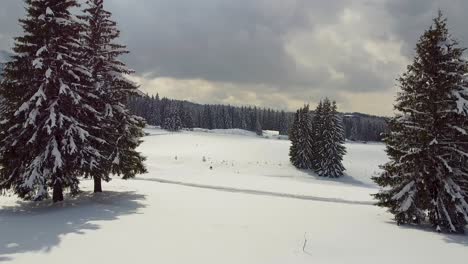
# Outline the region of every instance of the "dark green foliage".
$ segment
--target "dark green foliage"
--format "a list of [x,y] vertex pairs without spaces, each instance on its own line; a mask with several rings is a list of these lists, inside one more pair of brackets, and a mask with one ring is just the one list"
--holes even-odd
[[320,156],[321,145],[324,126],[323,123],[324,113],[325,115],[323,101],[321,100],[317,106],[314,113],[312,121],[313,122],[312,129],[312,140],[313,144],[312,151],[312,168],[316,173],[320,169],[321,165],[322,158]]
[[257,135],[262,136],[263,134],[263,132],[261,124],[259,118],[257,118],[256,122],[256,126],[255,131]]
[[[219,129],[234,128],[243,129],[256,132],[256,126],[257,116],[263,130],[268,130],[279,131],[281,135],[288,135],[294,117],[294,113],[251,107],[238,107],[227,105],[202,105],[185,101],[173,100],[165,98],[159,99],[158,95],[156,96],[137,96],[130,99],[128,106],[133,113],[146,119],[149,125],[162,126],[169,109],[169,105],[175,104],[179,110],[183,128],[188,128],[195,127],[209,129]],[[343,114],[346,137],[358,141],[381,141],[382,135],[387,130],[386,118],[357,113]],[[192,122],[187,122],[183,115],[189,116]],[[353,127],[355,132],[350,133]]]
[[96,134],[94,125],[98,124],[102,117],[95,107],[97,95],[89,80],[91,75],[83,65],[83,50],[80,44],[80,34],[82,27],[71,15],[70,10],[78,6],[75,0],[46,0],[40,1],[26,0],[27,17],[19,20],[25,35],[16,38],[14,49],[15,54],[5,68],[4,79],[1,85],[0,95],[4,100],[1,115],[3,120],[0,124],[0,184],[1,190],[12,190],[20,197],[24,199],[40,200],[48,197],[50,188],[54,189],[53,196],[55,202],[63,199],[63,189],[69,188],[75,191],[78,189],[78,177],[102,163],[102,154],[98,146],[105,141]]
[[345,141],[342,120],[337,111],[336,103],[332,103],[327,99],[319,103],[312,119],[308,105],[298,110],[295,115],[294,121],[290,130],[289,138],[291,141],[290,153],[289,154],[291,163],[296,167],[302,169],[311,169],[320,176],[336,178],[342,176],[345,169],[342,164],[343,157],[346,152],[344,145]]
[[300,109],[296,112],[292,126],[290,130],[289,138],[291,142],[291,145],[289,154],[291,163],[296,167],[300,169],[313,169],[313,139],[313,135],[311,117],[309,110],[309,106],[307,105]]
[[345,169],[342,163],[343,157],[346,153],[346,150],[344,146],[345,139],[341,116],[337,113],[337,107],[335,102],[330,102],[330,99],[326,99],[320,103],[315,114],[313,126],[314,128],[314,158],[313,167],[317,174],[320,176],[335,178],[342,176]]
[[[135,150],[141,143],[140,138],[144,136],[143,129],[145,125],[144,120],[139,117],[132,115],[126,107],[128,97],[137,95],[138,87],[124,76],[133,73],[123,62],[119,61],[120,56],[128,53],[125,46],[115,43],[120,35],[116,22],[111,20],[111,13],[105,10],[103,0],[86,0],[86,7],[83,11],[84,15],[82,17],[85,22],[83,42],[83,46],[86,47],[85,58],[87,58],[87,66],[90,70],[92,75],[92,81],[100,99],[95,108],[104,115],[99,125],[101,136],[108,141],[100,146],[106,161],[99,166],[88,172],[87,176],[109,181],[111,174],[119,175],[126,179],[134,177],[138,174],[146,172],[144,164],[144,158]],[[99,181],[94,181],[99,185]],[[99,191],[100,187],[95,189]]]
[[176,132],[182,129],[182,123],[181,116],[179,112],[177,107],[174,105],[172,106],[171,106],[165,119],[162,125],[162,128],[167,130],[169,131]]
[[432,25],[420,39],[416,49],[417,54],[413,62],[399,80],[401,91],[398,95],[395,107],[398,113],[390,122],[390,132],[385,140],[390,161],[382,167],[383,173],[373,180],[384,189],[375,195],[379,206],[386,207],[395,217],[398,224],[415,224],[430,223],[437,231],[463,232],[468,219],[467,189],[468,175],[467,159],[468,155],[468,90],[464,77],[468,66],[463,58],[463,51],[451,37],[448,32],[445,20],[440,13]]

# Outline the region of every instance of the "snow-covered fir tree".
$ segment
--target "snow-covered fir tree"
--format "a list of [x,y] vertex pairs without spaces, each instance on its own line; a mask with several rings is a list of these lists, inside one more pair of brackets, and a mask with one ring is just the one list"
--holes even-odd
[[320,169],[321,161],[319,150],[321,149],[320,145],[321,139],[322,141],[323,126],[323,122],[324,110],[323,101],[321,100],[317,106],[314,112],[312,119],[312,134],[311,138],[312,144],[312,152],[311,157],[312,167],[311,167],[315,172]]
[[93,86],[88,81],[91,77],[82,60],[83,50],[80,44],[80,34],[82,27],[77,18],[71,14],[70,10],[78,6],[76,0],[25,0],[27,16],[19,21],[25,34],[15,39],[14,54],[11,62],[6,65],[4,79],[1,86],[0,95],[6,101],[1,114],[0,133],[0,188],[4,190],[12,190],[22,199],[39,200],[49,197],[49,188],[53,189],[53,202],[62,201],[64,188],[70,188],[76,191],[78,187],[78,177],[86,172],[102,165],[102,154],[99,146],[105,141],[94,132],[102,117],[95,107],[98,96]]
[[289,125],[287,114],[283,111],[280,112],[278,119],[278,124],[279,126],[277,128],[280,134],[283,135],[284,135],[288,133],[288,129]]
[[259,117],[257,117],[256,120],[255,131],[257,135],[262,136],[263,134],[263,132],[262,125],[261,125]]
[[182,127],[191,130],[194,128],[194,124],[192,116],[183,104],[181,104],[178,106],[180,110],[179,113],[182,125]]
[[162,128],[165,129],[169,131],[176,132],[182,129],[182,121],[178,110],[175,104],[172,104],[169,108],[168,113],[162,125]]
[[300,169],[311,169],[312,167],[313,152],[312,129],[311,116],[309,112],[309,106],[305,105],[304,107],[300,109],[296,112],[292,126],[289,133],[289,138],[291,142],[291,145],[289,154],[291,163],[296,167]]
[[135,149],[141,144],[140,138],[144,136],[143,129],[145,124],[142,118],[132,115],[126,107],[127,100],[131,96],[137,95],[137,86],[124,76],[134,73],[123,62],[119,60],[119,56],[128,53],[126,47],[115,42],[119,38],[120,32],[115,21],[111,20],[111,13],[104,9],[104,0],[87,0],[82,18],[84,20],[83,45],[86,49],[85,57],[87,61],[87,66],[90,70],[95,90],[99,97],[99,104],[95,107],[103,114],[103,119],[99,125],[101,127],[100,136],[106,139],[107,143],[102,145],[102,154],[107,162],[88,172],[86,176],[94,178],[95,192],[102,192],[101,180],[109,181],[111,174],[119,175],[125,179],[132,178],[137,174],[145,172],[144,159]]
[[316,112],[314,126],[318,127],[314,131],[314,171],[320,176],[336,178],[342,176],[345,169],[342,163],[343,157],[346,153],[346,150],[344,146],[345,140],[345,136],[342,119],[337,110],[337,106],[335,102],[331,102],[327,97],[324,101],[320,103]]
[[399,80],[401,91],[398,95],[395,107],[398,113],[390,122],[391,131],[385,140],[390,161],[382,167],[383,173],[373,179],[383,188],[376,196],[379,206],[387,207],[394,216],[398,224],[414,224],[430,223],[437,231],[463,232],[468,220],[467,186],[468,178],[468,90],[464,76],[467,70],[467,63],[463,58],[463,51],[453,39],[447,29],[446,21],[440,12],[433,24],[421,37],[416,48],[417,53],[413,62]]

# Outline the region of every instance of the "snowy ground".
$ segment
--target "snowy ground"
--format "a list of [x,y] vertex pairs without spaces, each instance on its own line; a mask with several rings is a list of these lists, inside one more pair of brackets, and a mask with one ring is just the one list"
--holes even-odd
[[386,160],[383,144],[347,144],[348,154],[345,159],[347,176],[339,180],[324,180],[307,172],[295,170],[288,162],[289,141],[261,138],[243,131],[219,131],[212,133],[201,131],[171,134],[157,129],[150,129],[141,150],[146,155],[149,173],[130,181],[115,180],[104,186],[106,193],[95,195],[90,193],[92,182],[83,182],[84,195],[60,205],[19,203],[12,197],[0,197],[0,262],[23,263],[153,263],[256,263],[438,263],[453,262],[464,263],[468,258],[468,237],[436,234],[430,230],[396,226],[386,210],[370,205],[372,201],[369,195],[378,191],[370,178]]

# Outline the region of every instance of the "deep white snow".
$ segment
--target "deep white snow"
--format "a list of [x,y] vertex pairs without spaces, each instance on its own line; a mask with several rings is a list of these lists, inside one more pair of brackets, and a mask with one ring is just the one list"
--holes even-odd
[[319,178],[310,173],[293,169],[288,160],[289,141],[263,138],[247,132],[231,131],[203,131],[171,133],[154,128],[148,130],[141,150],[148,158],[147,162],[149,173],[129,181],[116,180],[104,185],[105,193],[93,195],[91,181],[83,181],[84,194],[57,206],[46,202],[37,205],[19,202],[13,197],[0,197],[0,262],[13,263],[133,263],[224,263],[269,263],[360,263],[462,263],[468,259],[468,236],[438,234],[429,229],[397,226],[385,210],[374,206],[370,194],[378,192],[370,178],[387,159],[382,144],[347,144],[348,154],[345,158],[346,177],[334,180]]

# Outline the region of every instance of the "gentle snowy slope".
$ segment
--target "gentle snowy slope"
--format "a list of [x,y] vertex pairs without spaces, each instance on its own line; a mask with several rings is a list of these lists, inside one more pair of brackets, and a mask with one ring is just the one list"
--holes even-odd
[[[383,144],[347,144],[349,154],[345,158],[344,164],[347,169],[347,176],[340,179],[324,179],[316,176],[307,171],[299,171],[290,164],[288,154],[290,141],[273,139],[262,139],[253,134],[236,133],[237,129],[215,134],[200,132],[189,132],[161,134],[161,130],[148,128],[147,132],[153,136],[147,137],[141,149],[152,162],[148,162],[149,173],[138,178],[161,179],[213,186],[265,191],[301,195],[317,196],[325,198],[334,198],[354,201],[373,202],[370,194],[378,191],[370,177],[379,170],[378,166],[386,161]],[[334,188],[324,188],[329,185]],[[226,133],[232,133],[227,137]]]
[[[468,237],[445,235],[419,229],[396,226],[384,209],[365,204],[372,201],[368,195],[377,191],[369,178],[382,162],[386,160],[382,145],[349,144],[346,162],[349,176],[340,180],[323,180],[304,172],[297,171],[287,163],[288,142],[283,140],[269,140],[253,136],[227,135],[199,132],[186,132],[174,134],[152,129],[141,149],[147,156],[149,173],[131,181],[116,180],[104,185],[106,193],[95,195],[89,193],[92,189],[92,182],[87,181],[82,184],[86,191],[83,195],[62,205],[41,204],[37,206],[17,203],[13,197],[0,197],[0,262],[13,263],[165,263],[224,263],[282,264],[287,263],[355,263],[359,264],[464,262],[468,257]],[[318,198],[304,200],[300,196]],[[359,201],[356,205],[347,201]]]

